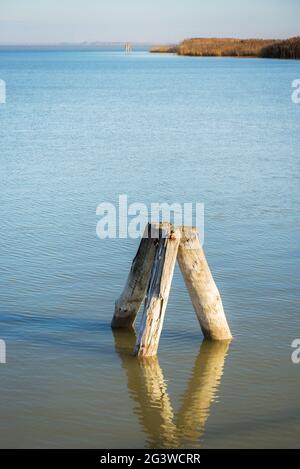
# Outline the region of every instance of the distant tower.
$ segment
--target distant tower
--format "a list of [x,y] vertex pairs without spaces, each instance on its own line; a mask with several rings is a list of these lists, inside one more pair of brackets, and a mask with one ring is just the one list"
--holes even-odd
[[125,43],[125,53],[126,53],[128,54],[132,52],[132,47],[130,43]]

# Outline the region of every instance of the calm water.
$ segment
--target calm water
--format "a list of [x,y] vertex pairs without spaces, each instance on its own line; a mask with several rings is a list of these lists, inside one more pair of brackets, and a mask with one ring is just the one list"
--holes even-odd
[[[247,59],[187,58],[138,52],[128,56],[116,51],[0,51],[0,78],[7,82],[7,104],[0,107],[1,226],[0,249],[0,336],[7,344],[7,365],[0,365],[1,394],[0,405],[0,447],[279,447],[300,446],[300,365],[291,364],[291,342],[300,335],[299,302],[299,137],[300,107],[291,103],[291,82],[300,76],[300,62]],[[138,244],[135,240],[100,241],[96,236],[96,206],[103,201],[117,202],[118,194],[127,193],[130,202],[205,202],[205,251],[222,295],[225,309],[235,339],[230,345],[202,343],[202,335],[180,274],[176,270],[157,359],[141,363],[131,356],[135,333],[111,333],[110,324],[115,300],[121,291]]]

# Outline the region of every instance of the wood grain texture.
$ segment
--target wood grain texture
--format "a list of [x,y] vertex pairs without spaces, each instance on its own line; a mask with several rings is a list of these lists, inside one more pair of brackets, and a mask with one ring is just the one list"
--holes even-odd
[[111,324],[112,328],[128,328],[132,327],[136,318],[138,312],[143,302],[145,297],[156,250],[155,245],[155,241],[151,236],[151,225],[148,224],[145,230],[144,236],[141,241],[136,255],[132,263],[131,269],[127,279],[127,281],[123,291],[119,298],[116,302],[114,315]]
[[195,228],[181,227],[182,235],[178,251],[178,262],[202,330],[204,337],[213,340],[230,340],[232,336],[225,316],[221,298],[218,290],[211,273],[207,262]]
[[156,251],[143,311],[135,349],[135,354],[141,357],[156,355],[159,343],[164,317],[169,295],[181,234],[179,229],[172,229],[171,224],[164,224],[160,229],[159,237],[156,243]]

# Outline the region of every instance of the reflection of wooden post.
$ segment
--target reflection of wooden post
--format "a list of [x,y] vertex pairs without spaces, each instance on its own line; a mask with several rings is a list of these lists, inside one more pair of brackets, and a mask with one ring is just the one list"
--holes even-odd
[[170,225],[165,226],[161,226],[159,230],[159,237],[157,241],[156,253],[150,276],[149,284],[136,345],[135,350],[135,354],[141,357],[146,356],[154,356],[157,352],[158,346],[168,299],[180,240],[180,230],[176,229],[172,230]]
[[134,412],[138,418],[147,437],[147,443],[150,448],[176,448],[199,447],[199,441],[205,429],[206,422],[209,416],[211,405],[217,394],[223,373],[224,363],[229,347],[229,341],[204,341],[201,346],[197,357],[185,392],[181,399],[181,405],[178,413],[174,414],[171,401],[168,394],[167,385],[163,375],[163,371],[160,366],[157,357],[150,357],[138,360],[131,353],[136,337],[133,329],[129,330],[114,330],[115,348],[121,360],[122,365],[126,372],[129,395],[135,401]]
[[170,400],[168,395],[166,383],[157,357],[150,357],[139,360],[132,356],[132,351],[136,338],[133,328],[130,330],[115,330],[114,335],[116,351],[120,357],[122,365],[126,372],[127,376],[128,389],[130,396],[134,399],[135,405],[134,411],[141,423],[143,429],[147,436],[148,444],[150,448],[157,448],[161,447],[174,448],[178,447],[178,442],[176,436],[176,428],[173,421],[174,415]]
[[155,253],[155,246],[150,231],[151,225],[147,225],[143,239],[142,239],[137,253],[133,261],[126,285],[120,297],[117,301],[115,307],[115,311],[112,322],[112,328],[127,328],[132,326],[136,318],[136,316],[143,301],[147,290],[150,272],[152,267]]
[[209,416],[211,405],[217,393],[223,372],[225,359],[229,349],[230,341],[210,341],[204,340],[201,346],[199,354],[196,360],[189,384],[183,398],[182,405],[178,413],[176,422],[178,433],[180,437],[180,446],[186,447],[188,440],[192,446],[201,437],[204,432],[206,421]]
[[178,252],[178,262],[186,284],[203,333],[206,338],[214,340],[227,340],[232,338],[230,330],[225,316],[221,299],[219,292],[214,281],[198,238],[197,232],[195,228],[190,228],[182,227],[182,237]]
[[[153,357],[149,357],[139,360],[140,369],[144,382],[146,405],[149,409],[152,416],[150,423],[152,419],[152,434],[157,434],[159,440],[169,447],[177,447],[178,441],[177,443],[176,427],[173,421],[174,419],[174,414],[169,396],[167,391],[167,387],[157,356]],[[157,429],[157,425],[159,425],[160,429]],[[156,412],[153,411],[157,408]]]

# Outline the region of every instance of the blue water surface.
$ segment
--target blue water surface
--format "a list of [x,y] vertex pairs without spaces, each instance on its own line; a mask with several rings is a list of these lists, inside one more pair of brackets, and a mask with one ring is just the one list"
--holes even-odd
[[[300,416],[299,396],[300,366],[291,362],[291,342],[300,336],[299,303],[299,144],[300,105],[293,104],[291,82],[300,77],[300,61],[183,57],[139,51],[127,56],[122,51],[86,50],[12,50],[0,50],[0,79],[6,80],[7,94],[6,105],[0,105],[0,172],[1,194],[0,278],[0,339],[6,340],[7,364],[0,366],[1,393],[0,408],[0,447],[252,447],[299,446]],[[201,343],[203,338],[178,268],[176,269],[159,350],[159,361],[141,367],[131,355],[134,333],[112,334],[110,324],[115,302],[123,287],[139,241],[130,239],[100,240],[96,235],[96,206],[103,201],[117,204],[119,194],[128,194],[128,202],[200,202],[205,204],[205,251],[220,292],[234,338],[228,350]]]

